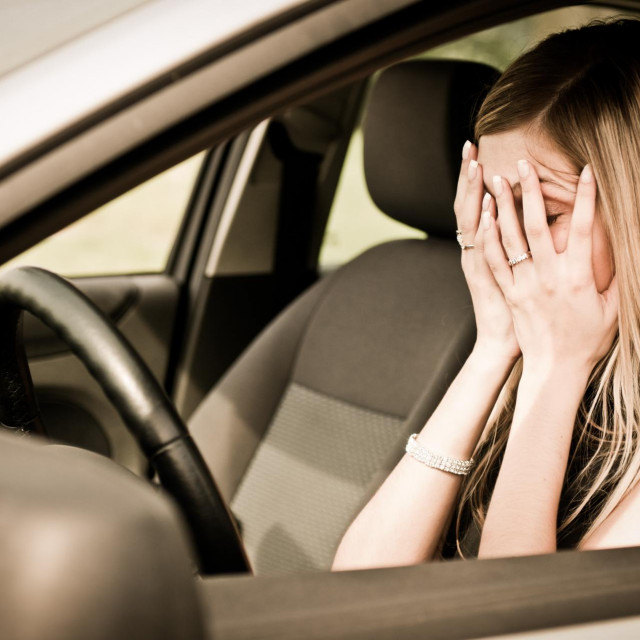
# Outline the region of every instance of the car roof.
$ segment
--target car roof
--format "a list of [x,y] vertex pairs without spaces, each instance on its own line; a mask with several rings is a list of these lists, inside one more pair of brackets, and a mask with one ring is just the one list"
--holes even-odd
[[107,3],[101,0],[24,0],[20,2],[0,3],[0,38],[3,54],[0,60],[0,77],[24,65],[69,41],[73,40],[149,0],[111,0]]
[[[37,53],[47,42],[35,43],[33,35],[40,36],[38,29],[18,47],[10,38],[9,45],[18,61],[23,57],[29,60],[8,73],[0,74],[0,93],[2,97],[0,131],[3,144],[0,150],[0,165],[5,164],[27,150],[119,99],[170,73],[174,83],[180,79],[180,67],[211,49],[231,40],[285,11],[310,3],[303,0],[240,0],[230,4],[200,0],[159,0],[135,3],[130,0],[124,5],[139,4],[135,8],[87,29],[90,23],[78,21],[67,27],[75,37],[65,38],[66,31],[59,33],[51,46]],[[48,4],[49,10],[57,7],[67,13],[70,5],[56,1]],[[20,5],[25,15],[32,0]],[[45,99],[47,108],[41,108]]]

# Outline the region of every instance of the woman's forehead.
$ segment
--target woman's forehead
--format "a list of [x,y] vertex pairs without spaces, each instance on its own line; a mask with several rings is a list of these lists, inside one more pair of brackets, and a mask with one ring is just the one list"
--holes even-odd
[[534,166],[542,184],[551,191],[561,196],[563,191],[569,196],[574,196],[579,177],[568,159],[540,136],[535,136],[523,129],[515,130],[482,136],[479,141],[478,150],[478,161],[483,167],[485,181],[490,182],[493,175],[501,175],[512,185],[518,185],[517,162],[522,159],[526,160]]

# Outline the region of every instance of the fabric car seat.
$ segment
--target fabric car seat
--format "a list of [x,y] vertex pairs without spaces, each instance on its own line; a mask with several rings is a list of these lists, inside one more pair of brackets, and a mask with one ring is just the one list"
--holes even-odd
[[398,240],[378,245],[314,284],[267,326],[202,402],[190,421],[190,430],[238,521],[255,573],[259,574],[327,570],[345,529],[401,457],[408,435],[421,429],[465,359],[474,341],[475,327],[470,299],[461,268],[452,207],[463,142],[469,137],[474,111],[498,73],[488,66],[465,62],[421,60],[398,64],[382,72],[371,93],[364,128],[364,162],[367,184],[374,202],[389,216],[428,233],[427,238]]

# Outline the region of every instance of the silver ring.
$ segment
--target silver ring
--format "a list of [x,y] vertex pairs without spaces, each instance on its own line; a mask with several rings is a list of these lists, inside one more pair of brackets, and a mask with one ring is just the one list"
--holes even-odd
[[465,244],[463,239],[462,237],[462,233],[461,231],[457,229],[456,232],[456,239],[461,249],[464,250],[474,248],[475,245],[471,244]]
[[526,252],[508,260],[508,264],[512,267],[530,258],[531,258],[531,253],[532,252],[528,251]]

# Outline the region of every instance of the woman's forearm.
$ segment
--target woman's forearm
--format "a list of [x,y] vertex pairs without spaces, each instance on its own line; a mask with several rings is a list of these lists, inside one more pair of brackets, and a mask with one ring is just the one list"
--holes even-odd
[[528,365],[525,359],[522,377],[519,385],[513,421],[504,457],[490,503],[482,533],[479,557],[529,555],[554,552],[556,548],[556,537],[558,506],[565,475],[576,414],[587,384],[588,372],[584,368],[563,364]]
[[[337,551],[333,566],[334,570],[415,564],[432,558],[437,549],[444,529],[448,522],[460,487],[461,477],[426,466],[405,454],[393,471],[348,529]],[[460,459],[467,459],[471,456],[506,378],[514,363],[511,358],[500,359],[488,351],[475,349],[448,390],[440,404],[418,436],[419,445],[441,454]]]

